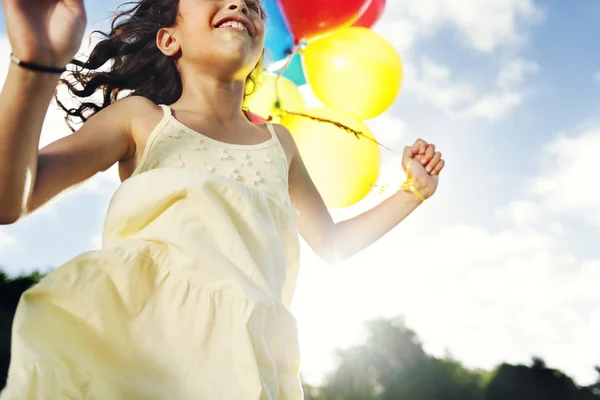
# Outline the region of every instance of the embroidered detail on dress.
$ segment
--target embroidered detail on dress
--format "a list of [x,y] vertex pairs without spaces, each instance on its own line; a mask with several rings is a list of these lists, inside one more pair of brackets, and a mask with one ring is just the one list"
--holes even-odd
[[253,184],[257,184],[261,182],[262,182],[262,180],[261,176],[260,176],[258,171],[255,171],[251,178],[250,178]]
[[218,152],[220,159],[225,160],[229,159],[230,158],[230,154],[224,149],[223,150],[222,148],[218,150]]
[[238,180],[239,182],[240,178],[241,178],[236,169],[232,169],[230,172],[230,177],[235,180]]
[[185,163],[182,159],[182,155],[180,153],[176,158],[173,163],[173,166],[176,168],[181,168],[185,167]]
[[206,149],[206,147],[203,143],[202,141],[195,141],[190,144],[190,146],[195,150],[202,150]]

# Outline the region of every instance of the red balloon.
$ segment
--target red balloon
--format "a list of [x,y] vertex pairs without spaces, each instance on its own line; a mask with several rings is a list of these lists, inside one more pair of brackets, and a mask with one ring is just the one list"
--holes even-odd
[[358,20],[354,24],[353,26],[363,27],[370,28],[379,20],[383,13],[386,4],[386,0],[372,0],[371,4]]
[[350,26],[357,20],[368,7],[372,0],[277,0],[290,30],[297,41],[303,40],[308,41],[324,35],[340,28]]
[[262,124],[268,121],[259,116],[255,114],[248,111],[244,111],[244,113],[247,119],[251,122],[255,124]]

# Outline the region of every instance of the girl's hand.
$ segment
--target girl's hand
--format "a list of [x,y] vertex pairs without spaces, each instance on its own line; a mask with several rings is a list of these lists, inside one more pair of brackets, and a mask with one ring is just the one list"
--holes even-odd
[[[413,185],[423,196],[426,199],[432,196],[435,192],[438,186],[439,174],[444,167],[445,163],[440,152],[437,152],[434,144],[430,144],[419,138],[411,147],[406,147],[403,154],[402,165],[406,173],[408,178],[412,178],[415,181]],[[413,159],[409,169],[406,169],[410,159]]]
[[7,31],[14,54],[23,61],[51,67],[63,67],[71,61],[80,46],[86,24],[86,14],[82,0],[2,0],[2,7],[5,15]]

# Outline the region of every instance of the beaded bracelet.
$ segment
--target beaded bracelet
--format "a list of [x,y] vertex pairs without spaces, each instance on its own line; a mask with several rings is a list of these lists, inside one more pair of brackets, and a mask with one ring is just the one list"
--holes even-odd
[[41,72],[57,74],[62,74],[68,70],[65,68],[59,68],[44,66],[32,63],[22,61],[17,57],[13,54],[11,54],[11,61],[15,64],[25,69]]

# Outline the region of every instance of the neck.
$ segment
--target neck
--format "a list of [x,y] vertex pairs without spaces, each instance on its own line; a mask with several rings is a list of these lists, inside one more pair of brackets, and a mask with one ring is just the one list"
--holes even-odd
[[224,80],[204,74],[198,74],[191,78],[187,76],[183,83],[183,89],[181,97],[173,106],[179,109],[198,114],[207,116],[224,126],[230,125],[234,122],[245,118],[241,108],[245,87],[245,80]]

